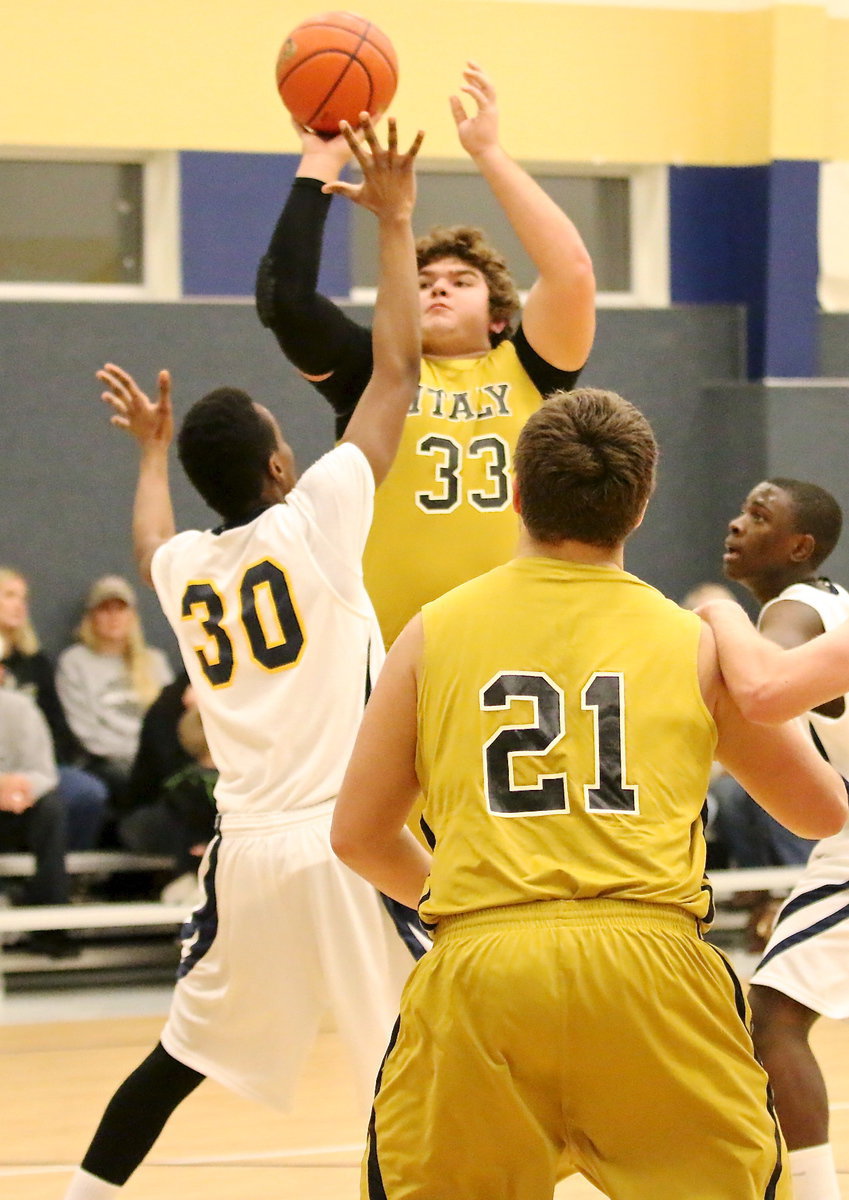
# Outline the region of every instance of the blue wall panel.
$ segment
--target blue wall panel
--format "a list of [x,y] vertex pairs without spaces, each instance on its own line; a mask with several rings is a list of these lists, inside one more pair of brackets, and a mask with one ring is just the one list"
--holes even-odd
[[818,311],[817,290],[818,268],[818,201],[819,167],[817,162],[781,161],[772,164],[770,170],[770,196],[767,253],[768,302],[764,323],[764,354],[762,375],[774,377],[813,377],[818,370]]
[[748,377],[813,377],[817,368],[817,221],[818,165],[813,162],[781,162],[763,166],[732,168],[670,167],[670,290],[673,303],[744,303],[747,313]]
[[748,369],[751,377],[758,377],[763,350],[767,281],[766,253],[769,183],[767,166],[735,168],[670,167],[670,290],[673,303],[725,303],[744,304],[747,314]]
[[[257,265],[266,248],[290,186],[299,160],[295,155],[195,152],[180,153],[183,294],[187,296],[252,296]],[[350,204],[338,201],[332,205],[326,226],[319,288],[330,296],[347,296],[350,286],[349,254]]]

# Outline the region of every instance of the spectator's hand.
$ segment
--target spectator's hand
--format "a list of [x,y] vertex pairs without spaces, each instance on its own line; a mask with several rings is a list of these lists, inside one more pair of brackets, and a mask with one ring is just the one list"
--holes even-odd
[[363,183],[356,184],[338,181],[325,183],[322,190],[327,193],[344,195],[354,202],[374,212],[379,218],[396,216],[407,217],[411,214],[415,201],[416,190],[414,168],[414,161],[424,137],[423,131],[419,131],[406,154],[398,154],[396,122],[389,117],[386,149],[381,148],[368,113],[361,113],[363,139],[358,138],[346,121],[340,123],[345,138],[363,173]]
[[30,779],[26,775],[15,773],[8,773],[0,776],[0,811],[16,814],[23,813],[35,803]]
[[463,73],[465,85],[460,89],[475,101],[476,110],[471,116],[467,114],[460,98],[455,95],[450,96],[449,101],[461,144],[466,152],[473,158],[498,145],[498,114],[496,94],[493,84],[477,63],[469,61]]
[[173,437],[173,417],[171,399],[171,375],[166,369],[159,372],[157,384],[158,390],[157,400],[153,402],[141,390],[132,376],[115,364],[108,363],[95,375],[109,389],[102,394],[102,400],[113,408],[112,424],[130,433],[143,446],[158,446],[167,448]]

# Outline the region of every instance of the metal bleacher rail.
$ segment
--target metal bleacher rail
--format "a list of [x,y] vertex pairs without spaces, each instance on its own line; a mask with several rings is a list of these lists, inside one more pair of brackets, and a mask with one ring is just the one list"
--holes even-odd
[[[51,971],[108,966],[115,958],[114,954],[91,952],[80,957],[37,963],[32,960],[38,957],[3,954],[4,935],[14,935],[45,930],[114,930],[118,932],[173,929],[175,936],[192,906],[187,903],[167,903],[159,901],[106,901],[101,902],[88,901],[59,905],[20,905],[0,909],[0,993],[4,990],[6,974],[11,971],[32,970],[38,965]],[[118,872],[167,871],[174,867],[170,857],[137,854],[123,851],[99,850],[69,853],[65,858],[69,875],[105,878]],[[24,878],[33,874],[35,865],[33,855],[25,853],[0,853],[0,879]],[[145,954],[137,952],[134,957],[137,964],[144,960]]]
[[716,901],[721,901],[731,897],[736,893],[747,891],[762,891],[771,892],[778,896],[786,895],[800,878],[804,869],[803,865],[737,868],[713,870],[708,873]]
[[[158,901],[87,901],[82,903],[53,906],[19,906],[0,909],[0,995],[5,985],[5,974],[10,971],[36,969],[32,961],[3,953],[3,936],[46,930],[96,930],[135,931],[172,929],[175,935],[190,912],[191,903],[169,903]],[[718,909],[738,892],[763,891],[782,897],[790,891],[802,873],[802,866],[712,870],[709,875]],[[161,871],[173,867],[172,859],[120,851],[71,852],[66,858],[69,874],[106,876],[121,871]],[[34,873],[33,855],[2,853],[0,857],[0,878],[25,877]],[[50,971],[109,966],[116,956],[89,950],[79,958],[58,960],[50,964]],[[145,956],[137,950],[134,960],[139,964]]]

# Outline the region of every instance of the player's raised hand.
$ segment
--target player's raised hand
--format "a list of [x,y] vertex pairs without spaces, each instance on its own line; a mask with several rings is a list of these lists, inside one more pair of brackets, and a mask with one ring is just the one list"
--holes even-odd
[[454,94],[448,98],[461,144],[468,154],[473,158],[498,144],[498,114],[496,92],[490,79],[476,62],[468,61],[463,74],[465,83],[460,89],[475,102],[476,111],[470,115],[466,111],[460,98]]
[[352,151],[345,137],[341,132],[334,135],[316,133],[292,118],[292,124],[301,141],[302,160],[298,172],[326,182],[335,181],[352,156]]
[[362,182],[357,184],[340,181],[326,183],[322,189],[326,193],[342,195],[375,213],[379,218],[410,215],[414,206],[416,192],[414,162],[425,134],[420,130],[406,153],[399,153],[395,118],[389,118],[387,124],[387,144],[385,149],[381,146],[368,113],[360,113],[362,137],[358,138],[347,122],[339,123],[342,133],[363,174]]
[[102,393],[101,399],[113,409],[111,424],[129,433],[143,446],[159,446],[167,448],[173,437],[173,414],[171,400],[171,377],[167,370],[159,371],[157,383],[157,400],[153,401],[140,389],[132,376],[116,364],[108,363],[95,375],[108,389]]

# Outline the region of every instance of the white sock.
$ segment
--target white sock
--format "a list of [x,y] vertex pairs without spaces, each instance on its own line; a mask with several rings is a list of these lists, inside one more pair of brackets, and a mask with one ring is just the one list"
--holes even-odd
[[789,1160],[792,1179],[794,1200],[840,1200],[840,1193],[832,1148],[829,1143],[813,1147],[809,1147],[789,1152]]
[[64,1200],[112,1200],[121,1190],[119,1186],[107,1182],[78,1167],[74,1174],[65,1195]]

